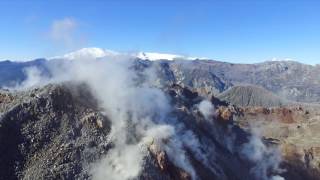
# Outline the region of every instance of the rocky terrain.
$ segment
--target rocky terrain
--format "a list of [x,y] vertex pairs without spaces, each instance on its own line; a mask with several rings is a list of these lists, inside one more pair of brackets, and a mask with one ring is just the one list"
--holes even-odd
[[[287,179],[318,179],[319,158],[317,134],[317,122],[320,115],[311,110],[298,107],[296,109],[238,108],[216,98],[212,97],[210,102],[214,107],[213,116],[208,118],[198,108],[198,104],[205,99],[195,92],[177,85],[171,85],[162,90],[171,97],[171,102],[174,107],[170,114],[178,119],[180,126],[184,126],[188,132],[192,132],[199,140],[200,147],[203,157],[188,145],[183,146],[195,170],[198,179],[261,179],[270,179],[282,176]],[[95,163],[108,154],[114,146],[110,137],[111,120],[99,109],[97,101],[91,94],[86,85],[79,85],[71,83],[57,85],[48,85],[42,88],[16,92],[2,91],[0,98],[1,115],[0,124],[0,157],[1,161],[0,172],[0,179],[91,179],[95,176],[92,172],[95,167]],[[143,166],[138,179],[192,179],[191,174],[175,164],[166,151],[160,149],[152,141],[146,144],[148,151],[145,155]],[[263,123],[264,148],[276,146],[282,147],[283,159],[280,167],[286,170],[279,171],[271,166],[261,167],[257,165],[267,160],[263,158],[256,161],[251,161],[242,153],[242,149],[250,140],[251,132],[248,124],[258,119]],[[258,171],[258,176],[252,170],[258,167],[265,168],[262,172]],[[262,174],[264,170],[268,173]],[[270,158],[274,155],[269,154]]]
[[[1,145],[0,152],[1,165],[0,170],[0,179],[92,179],[92,170],[94,163],[110,152],[113,147],[113,143],[109,138],[111,123],[107,116],[103,114],[97,106],[97,102],[84,85],[48,85],[44,87],[21,92],[1,92],[1,103],[0,138]],[[173,85],[163,90],[171,97],[171,102],[175,107],[171,114],[179,119],[180,123],[196,136],[199,137],[200,149],[207,159],[203,159],[188,145],[183,146],[197,174],[197,179],[256,179],[255,175],[249,170],[255,166],[255,162],[251,162],[236,149],[247,141],[250,134],[233,124],[233,115],[237,113],[232,107],[213,97],[212,102],[216,108],[216,116],[212,119],[206,120],[196,107],[204,99],[196,93],[177,85]],[[160,150],[153,142],[145,144],[149,150],[145,155],[143,168],[138,179],[191,179],[191,174],[176,165],[168,156],[166,151]],[[277,172],[270,167],[266,167],[270,170],[269,176]]]
[[251,65],[226,63],[214,61],[159,60],[155,61],[136,59],[125,61],[99,59],[90,61],[40,60],[29,62],[13,63],[9,61],[0,62],[0,74],[4,74],[0,84],[3,88],[0,92],[0,159],[0,179],[91,179],[95,180],[110,179],[246,179],[278,180],[285,179],[320,179],[320,147],[318,133],[320,116],[318,85],[319,81],[317,76],[318,66],[310,66],[292,62],[269,62]]
[[259,133],[265,138],[271,140],[273,144],[278,144],[281,150],[286,166],[287,171],[291,171],[293,172],[288,179],[296,178],[299,179],[304,179],[309,176],[312,179],[319,179],[320,175],[319,173],[320,165],[320,155],[319,151],[320,145],[319,141],[320,115],[320,107],[317,105],[289,105],[291,106],[275,107],[270,108],[262,107],[247,107],[241,108],[242,116],[237,116],[236,121],[241,127],[246,128],[251,126],[255,126],[259,129]]
[[[86,91],[78,92],[72,92],[64,87],[50,85],[42,89],[35,89],[30,91],[17,93],[1,92],[1,115],[0,136],[1,146],[0,150],[1,154],[1,179],[86,179],[87,175],[85,170],[82,167],[99,157],[108,147],[106,136],[110,128],[107,124],[107,119],[95,109],[97,107],[87,94],[84,96],[88,99],[81,99],[82,95]],[[89,147],[95,148],[95,152],[89,151]]]

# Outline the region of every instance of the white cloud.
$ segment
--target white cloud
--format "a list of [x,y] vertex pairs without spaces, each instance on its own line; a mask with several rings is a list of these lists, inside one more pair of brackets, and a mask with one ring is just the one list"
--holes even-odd
[[64,46],[64,48],[71,48],[69,49],[75,48],[79,46],[79,44],[83,44],[85,38],[81,37],[81,36],[78,31],[79,24],[78,23],[75,19],[71,18],[62,18],[64,19],[54,20],[52,23],[49,32],[49,38],[55,43],[60,46]]

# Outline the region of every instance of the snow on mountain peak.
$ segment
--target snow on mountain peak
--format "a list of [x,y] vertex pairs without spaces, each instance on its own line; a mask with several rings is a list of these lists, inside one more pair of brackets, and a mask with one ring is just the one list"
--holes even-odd
[[140,52],[135,56],[137,57],[144,60],[151,60],[151,61],[164,59],[167,60],[181,59],[184,58],[183,56],[172,54],[157,53],[147,52]]
[[93,59],[100,58],[108,56],[115,56],[119,55],[119,53],[114,51],[109,50],[100,48],[93,47],[91,48],[83,48],[79,50],[72,52],[66,54],[62,56],[58,56],[51,59],[55,59],[59,58],[72,60],[81,59]]
[[61,56],[57,56],[49,59],[66,59],[70,60],[83,59],[94,59],[106,57],[112,57],[123,56],[137,58],[145,60],[155,61],[156,60],[173,60],[178,59],[193,60],[198,58],[193,58],[180,55],[172,54],[161,53],[149,52],[145,52],[125,53],[120,53],[115,51],[99,48],[93,47],[91,48],[83,48],[79,50],[72,52],[66,54]]

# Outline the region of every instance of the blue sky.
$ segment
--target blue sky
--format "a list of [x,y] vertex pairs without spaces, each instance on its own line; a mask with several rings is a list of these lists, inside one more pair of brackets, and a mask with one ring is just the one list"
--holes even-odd
[[22,60],[60,55],[70,51],[84,47],[98,47],[121,51],[144,51],[170,53],[203,57],[209,57],[214,59],[238,63],[248,63],[259,62],[275,58],[284,59],[289,58],[302,62],[312,64],[320,63],[320,1],[300,0],[223,0],[218,1],[212,0],[154,0],[111,0],[107,1],[99,0],[79,0],[75,1],[45,0],[0,0],[0,59]]

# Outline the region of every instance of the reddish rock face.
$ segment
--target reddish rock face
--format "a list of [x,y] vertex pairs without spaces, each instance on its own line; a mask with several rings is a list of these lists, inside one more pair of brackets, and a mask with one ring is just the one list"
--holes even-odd
[[290,124],[295,122],[300,119],[301,119],[301,110],[299,109],[295,109],[293,110],[289,108],[285,107],[274,108],[256,107],[245,107],[247,108],[242,108],[242,111],[247,115],[261,117],[267,120],[276,120],[281,122]]
[[257,112],[259,113],[266,114],[270,114],[270,110],[267,108],[261,107],[263,108],[257,108]]
[[13,101],[13,97],[12,96],[8,94],[0,93],[0,103],[11,103],[9,102]]
[[277,115],[278,113],[281,121],[282,119],[282,122],[287,123],[294,123],[294,121],[293,112],[289,109],[285,108],[282,108],[278,109]]
[[159,150],[157,146],[155,144],[151,144],[149,147],[149,150],[151,154],[156,160],[158,166],[163,173],[167,173],[172,179],[183,180],[192,180],[191,175],[182,169],[174,165],[169,159],[165,151],[161,150]]
[[160,151],[160,152],[156,154],[156,156],[157,162],[159,166],[162,171],[167,171],[168,169],[168,161],[167,163],[168,159],[166,153],[164,151]]
[[234,112],[233,111],[231,108],[223,106],[221,106],[217,109],[216,113],[217,115],[217,119],[222,122],[232,121]]

